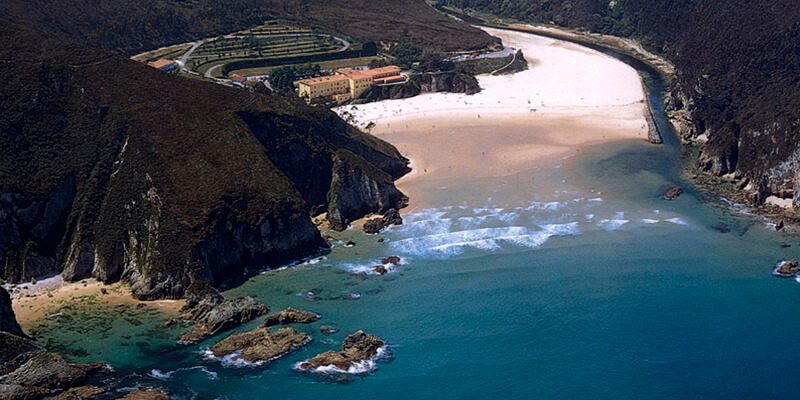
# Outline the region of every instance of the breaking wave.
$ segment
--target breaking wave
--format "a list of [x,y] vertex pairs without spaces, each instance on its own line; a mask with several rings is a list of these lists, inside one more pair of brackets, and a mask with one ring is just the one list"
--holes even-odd
[[389,245],[395,250],[421,256],[445,257],[463,254],[466,250],[471,249],[483,251],[497,251],[502,249],[504,244],[528,248],[538,248],[553,236],[578,235],[579,231],[577,222],[545,225],[539,228],[516,226],[493,228],[483,228],[442,233],[437,233],[394,241]]
[[196,367],[180,368],[172,371],[164,372],[158,369],[152,369],[148,374],[150,377],[161,380],[168,380],[172,378],[175,373],[183,371],[199,370],[203,372],[212,380],[217,379],[218,375],[216,372],[208,370],[206,367],[202,366],[194,366]]
[[381,361],[388,361],[392,356],[387,344],[377,349],[376,354],[368,359],[353,363],[345,370],[333,365],[326,365],[310,370],[301,369],[302,364],[309,360],[306,360],[295,363],[292,368],[299,372],[315,373],[327,375],[338,375],[342,374],[359,375],[370,373],[377,369],[377,363]]

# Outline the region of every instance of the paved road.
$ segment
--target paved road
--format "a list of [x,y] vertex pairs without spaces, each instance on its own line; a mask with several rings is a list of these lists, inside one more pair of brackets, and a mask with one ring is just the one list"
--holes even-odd
[[198,41],[194,42],[191,42],[192,46],[180,59],[180,67],[185,70],[185,65],[188,60],[190,55],[199,47],[203,44],[210,40],[211,39],[206,39]]
[[219,64],[221,65],[216,65],[210,68],[206,71],[205,76],[207,78],[216,79],[212,74],[214,70],[215,70],[223,66],[223,64]]

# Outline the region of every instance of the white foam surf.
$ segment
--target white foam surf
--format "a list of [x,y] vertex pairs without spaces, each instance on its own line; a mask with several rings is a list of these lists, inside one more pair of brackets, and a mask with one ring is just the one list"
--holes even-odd
[[184,368],[180,368],[172,371],[164,372],[158,369],[152,369],[147,375],[151,377],[157,379],[166,381],[172,378],[174,374],[183,371],[199,370],[203,372],[208,376],[211,381],[217,379],[218,375],[216,372],[208,370],[205,366],[196,366],[194,367]]
[[352,363],[350,365],[346,370],[338,367],[332,364],[328,365],[324,365],[311,370],[306,370],[301,368],[302,364],[309,360],[306,360],[295,363],[292,368],[297,371],[324,374],[328,375],[345,374],[358,375],[372,372],[377,369],[377,363],[382,360],[389,358],[390,352],[387,344],[377,349],[376,354],[368,359]]
[[676,217],[674,218],[665,219],[664,221],[678,225],[688,226],[691,224],[685,220],[681,218]]
[[483,228],[442,233],[437,233],[395,241],[390,244],[393,250],[423,256],[445,257],[459,255],[470,249],[485,252],[492,252],[501,250],[504,244],[528,248],[538,248],[552,236],[563,235],[579,235],[578,222],[572,222],[564,224],[553,224],[545,225],[539,228],[532,228],[521,226],[515,226],[491,228]]
[[392,263],[382,263],[378,260],[374,262],[365,264],[361,263],[344,263],[339,265],[339,267],[351,273],[355,274],[378,275],[382,275],[373,269],[381,265],[385,269],[387,274],[391,274],[397,271],[397,265],[408,265],[408,260],[404,258],[400,258],[400,262],[396,265]]
[[613,231],[618,229],[629,222],[629,220],[621,219],[602,219],[597,222],[597,226],[604,229],[608,231]]

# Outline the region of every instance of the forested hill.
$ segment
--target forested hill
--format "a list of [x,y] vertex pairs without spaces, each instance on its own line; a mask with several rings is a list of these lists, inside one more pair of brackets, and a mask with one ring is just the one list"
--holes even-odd
[[699,166],[717,175],[732,173],[751,181],[754,188],[752,199],[759,202],[771,194],[794,198],[795,207],[800,207],[799,190],[794,190],[800,183],[800,22],[800,8],[794,0],[569,0],[442,0],[443,4],[529,22],[540,22],[640,39],[650,49],[665,55],[677,65],[679,76],[672,89],[676,99],[674,106],[687,108],[695,129],[683,134],[696,137],[704,134],[710,140],[703,147]]
[[406,161],[395,148],[348,125],[328,109],[311,107],[300,101],[258,94],[167,74],[108,51],[76,45],[0,20],[0,57],[4,79],[0,89],[0,278],[5,282],[27,281],[60,273],[69,281],[92,276],[106,282],[129,280],[137,297],[145,299],[181,297],[192,280],[203,280],[218,285],[241,277],[246,269],[277,265],[316,253],[325,244],[308,216],[313,208],[339,217],[333,222],[341,226],[370,212],[384,212],[403,205],[406,200],[391,181],[407,172]]
[[430,7],[422,0],[394,0],[390,1],[348,0],[196,0],[189,1],[161,0],[3,0],[0,4],[0,18],[48,33],[76,40],[82,44],[119,50],[131,54],[164,46],[228,33],[263,23],[266,19],[277,18],[286,19],[310,28],[314,27],[362,40],[404,42],[446,50],[469,50],[485,48],[499,42],[482,31],[447,17]]

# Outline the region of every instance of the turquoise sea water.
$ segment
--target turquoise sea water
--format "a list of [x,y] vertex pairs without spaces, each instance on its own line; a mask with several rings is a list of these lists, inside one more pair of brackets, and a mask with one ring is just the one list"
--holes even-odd
[[[237,368],[201,357],[202,350],[220,338],[186,348],[172,345],[177,332],[152,329],[159,321],[144,319],[132,337],[129,324],[118,321],[103,333],[93,330],[79,334],[57,326],[42,334],[51,344],[86,351],[72,353],[75,361],[105,360],[118,368],[113,380],[122,386],[151,385],[166,388],[177,399],[309,399],[332,398],[368,399],[597,398],[798,398],[800,391],[794,382],[800,362],[800,318],[794,306],[800,299],[800,284],[771,276],[772,264],[800,252],[800,239],[775,233],[766,222],[708,195],[703,199],[680,177],[678,148],[670,136],[662,147],[637,142],[604,146],[557,164],[502,178],[476,180],[466,187],[447,187],[448,181],[432,184],[433,199],[427,208],[405,215],[405,224],[383,233],[384,243],[355,231],[346,232],[330,254],[295,267],[256,276],[225,295],[253,295],[276,311],[288,306],[319,312],[324,318],[315,324],[294,326],[314,336],[311,345],[264,366]],[[292,371],[293,363],[338,347],[346,335],[360,328],[388,340],[392,356],[379,361],[371,373],[334,379]],[[404,262],[387,276],[357,275],[387,255],[400,255]],[[686,192],[673,203],[662,199],[659,194],[677,182]],[[319,334],[321,324],[339,327],[337,335]],[[253,330],[261,320],[242,326],[235,331]],[[346,249],[341,243],[352,238],[358,245]]]

